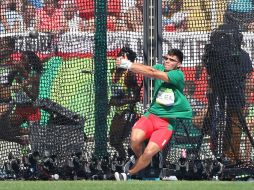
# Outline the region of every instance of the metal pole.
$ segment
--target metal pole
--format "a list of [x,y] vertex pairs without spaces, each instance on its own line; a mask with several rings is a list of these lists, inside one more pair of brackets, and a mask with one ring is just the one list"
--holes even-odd
[[156,5],[156,12],[157,10],[156,18],[157,16],[156,23],[156,29],[157,27],[156,33],[157,31],[156,36],[157,36],[156,41],[156,48],[158,63],[162,63],[162,52],[163,54],[162,45],[163,40],[162,29],[162,0],[158,0]]
[[[144,28],[143,32],[144,36],[144,48],[143,46],[144,52],[144,64],[151,66],[152,66],[158,62],[161,63],[162,61],[162,0],[145,0],[143,8]],[[151,79],[145,78],[144,79],[144,108],[147,108],[151,101],[151,97],[153,93],[153,84]]]
[[106,25],[107,19],[106,21],[107,15],[107,1],[103,0],[95,0],[95,19],[96,23],[95,28],[96,26],[95,39],[95,54],[94,58],[95,66],[95,73],[94,77],[95,87],[95,141],[95,157],[104,157],[107,153],[107,109],[103,109],[107,103],[108,99],[107,94],[107,57],[106,53],[107,49],[107,30]]
[[[148,43],[148,35],[147,31],[149,30],[148,24],[149,24],[148,16],[149,14],[148,7],[149,9],[149,0],[144,0],[143,5],[143,35],[144,37],[143,41],[144,59],[144,63],[145,65],[149,65],[148,62],[148,50],[149,52]],[[145,77],[144,80],[143,84],[144,86],[144,100],[143,105],[144,103],[144,108],[146,109],[148,104],[150,101],[149,96],[150,98],[150,90],[149,92],[150,87],[150,83],[149,79]]]

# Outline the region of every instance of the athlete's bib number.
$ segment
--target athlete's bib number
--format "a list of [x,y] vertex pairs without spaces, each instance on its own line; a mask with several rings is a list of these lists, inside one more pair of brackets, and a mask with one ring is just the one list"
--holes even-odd
[[174,93],[172,89],[168,89],[162,88],[158,93],[156,100],[157,103],[167,106],[170,106],[174,104],[175,96],[174,98]]

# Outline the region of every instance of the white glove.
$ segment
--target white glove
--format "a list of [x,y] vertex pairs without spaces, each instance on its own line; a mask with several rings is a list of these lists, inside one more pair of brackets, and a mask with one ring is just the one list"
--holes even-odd
[[132,65],[132,62],[127,59],[122,59],[121,58],[120,63],[118,66],[119,68],[130,69]]

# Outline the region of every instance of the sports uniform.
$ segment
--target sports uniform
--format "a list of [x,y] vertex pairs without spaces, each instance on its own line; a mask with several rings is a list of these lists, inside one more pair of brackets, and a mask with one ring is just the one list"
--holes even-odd
[[[177,69],[166,72],[170,82],[168,83],[161,80],[155,79],[154,96],[151,106],[141,119],[137,121],[133,128],[138,128],[143,130],[146,134],[146,139],[150,138],[150,141],[154,142],[159,145],[161,149],[166,145],[176,127],[175,124],[176,118],[192,119],[192,110],[190,105],[183,93],[184,85],[184,75],[181,70]],[[164,65],[158,64],[153,67],[158,70],[164,71]]]

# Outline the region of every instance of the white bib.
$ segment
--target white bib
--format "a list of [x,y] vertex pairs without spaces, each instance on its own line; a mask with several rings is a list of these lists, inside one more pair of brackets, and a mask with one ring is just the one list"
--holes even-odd
[[161,88],[157,95],[156,102],[156,103],[167,106],[170,106],[174,104],[175,96],[174,98],[174,93],[172,89]]

